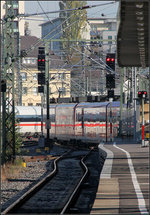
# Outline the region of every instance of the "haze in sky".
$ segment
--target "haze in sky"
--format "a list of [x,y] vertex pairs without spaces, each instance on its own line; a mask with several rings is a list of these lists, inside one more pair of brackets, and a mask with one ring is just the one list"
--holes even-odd
[[[25,13],[31,14],[34,13],[38,13],[43,12],[42,9],[46,12],[49,11],[55,11],[59,10],[59,1],[25,1]],[[102,6],[95,7],[90,9],[87,9],[87,14],[89,18],[93,18],[98,17],[96,18],[103,17],[100,15],[104,14],[104,17],[108,18],[109,17],[115,18],[117,13],[118,5],[118,3],[113,3],[115,4],[111,4]],[[110,1],[87,1],[87,5],[93,5],[106,4],[112,2]],[[58,17],[59,15],[59,13],[51,13],[53,14],[48,14],[49,19],[53,19]]]

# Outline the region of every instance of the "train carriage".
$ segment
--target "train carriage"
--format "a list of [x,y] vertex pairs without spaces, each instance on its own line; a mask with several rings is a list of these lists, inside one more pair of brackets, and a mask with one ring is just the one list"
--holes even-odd
[[19,132],[25,136],[29,134],[33,135],[33,134],[42,132],[41,131],[41,107],[35,106],[16,106],[15,109],[15,113],[17,122],[17,126],[19,130]]
[[[19,120],[17,124],[20,132],[26,136],[27,133],[33,134],[38,133],[40,136],[43,129],[44,136],[47,137],[47,128],[49,128],[50,135],[50,139],[55,139],[63,141],[77,141],[97,143],[101,141],[108,141],[118,135],[119,128],[120,114],[120,102],[94,102],[92,103],[88,102],[83,103],[79,103],[57,104],[51,104],[49,113],[50,113],[49,119],[47,122],[47,109],[45,105],[43,108],[43,121],[44,119],[43,127],[41,127],[41,123],[42,119],[41,114],[41,107],[31,106],[15,106],[16,118]],[[126,105],[123,105],[122,110],[122,135],[133,135],[134,112],[132,108],[127,108]],[[137,114],[139,113],[139,109],[137,106]]]

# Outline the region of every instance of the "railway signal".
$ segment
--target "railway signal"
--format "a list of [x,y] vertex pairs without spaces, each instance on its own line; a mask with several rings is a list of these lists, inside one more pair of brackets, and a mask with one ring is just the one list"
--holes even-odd
[[45,71],[45,47],[39,47],[38,50],[38,63],[37,61],[38,66],[38,70],[41,71]]
[[5,80],[1,80],[1,92],[6,92],[6,81]]
[[111,69],[115,71],[115,53],[107,53],[106,58],[106,65],[111,68]]
[[38,70],[41,71],[45,71],[45,55],[41,54],[43,55],[38,55]]
[[115,75],[113,74],[106,74],[106,88],[113,89],[111,88],[115,88]]
[[143,99],[147,98],[147,91],[139,91],[138,94],[138,98],[140,99],[144,98]]
[[38,93],[44,93],[44,86],[38,86]]
[[114,90],[108,90],[108,98],[114,98]]
[[144,114],[144,99],[146,99],[147,95],[147,91],[138,91],[138,97],[142,103],[142,147],[146,146],[145,145],[145,129]]
[[45,73],[38,73],[38,84],[43,85],[45,85]]

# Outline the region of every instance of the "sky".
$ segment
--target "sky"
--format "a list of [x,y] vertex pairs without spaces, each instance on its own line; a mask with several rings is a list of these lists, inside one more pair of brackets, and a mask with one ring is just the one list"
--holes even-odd
[[[59,0],[57,1],[25,1],[25,13],[31,14],[34,13],[38,13],[43,12],[40,6],[40,5],[41,5],[43,9],[45,12],[50,11],[55,11],[59,10]],[[102,17],[101,14],[104,14],[104,17],[109,17],[113,18],[116,17],[118,5],[118,3],[116,3],[112,4],[103,6],[94,7],[96,8],[87,9],[87,13],[89,18],[93,18],[98,17],[96,18]],[[106,4],[112,1],[87,1],[87,5],[93,5]],[[59,13],[51,13],[53,14],[48,14],[49,18],[49,19],[53,19],[57,17],[58,17]],[[40,2],[40,4],[39,6],[38,2]]]

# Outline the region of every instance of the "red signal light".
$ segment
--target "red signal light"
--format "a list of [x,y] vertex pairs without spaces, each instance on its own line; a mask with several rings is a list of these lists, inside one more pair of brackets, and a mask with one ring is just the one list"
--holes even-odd
[[42,59],[43,62],[45,62],[45,59]]
[[109,62],[110,60],[110,58],[107,58],[106,61]]
[[111,58],[111,60],[113,63],[115,59],[113,58]]
[[145,96],[147,93],[145,90],[144,92]]
[[140,91],[137,93],[140,95],[143,93]]
[[39,62],[41,62],[41,59],[38,59]]

